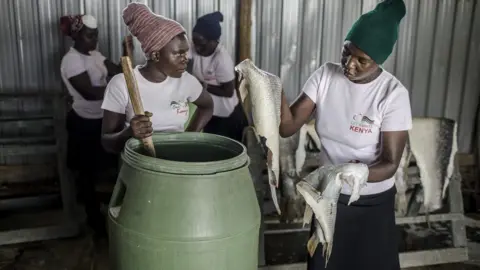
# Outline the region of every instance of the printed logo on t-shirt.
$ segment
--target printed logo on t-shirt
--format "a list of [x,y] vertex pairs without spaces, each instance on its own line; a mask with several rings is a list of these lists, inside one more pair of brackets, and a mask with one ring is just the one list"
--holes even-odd
[[215,75],[213,70],[209,69],[205,72],[204,77],[205,81],[215,81],[216,79]]
[[375,124],[373,120],[372,120],[368,117],[362,114],[355,114],[352,121],[351,122],[349,130],[354,132],[359,133],[365,134],[372,133],[372,128]]
[[174,110],[175,111],[177,115],[188,115],[188,103],[184,101],[172,101],[170,105],[172,110]]

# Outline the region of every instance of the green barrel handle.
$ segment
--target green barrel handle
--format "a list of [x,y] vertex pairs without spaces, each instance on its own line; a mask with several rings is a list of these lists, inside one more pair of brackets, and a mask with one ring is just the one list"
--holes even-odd
[[109,204],[109,212],[111,217],[115,219],[117,219],[120,213],[121,208],[122,206],[126,191],[127,188],[124,182],[121,178],[119,178],[116,183]]

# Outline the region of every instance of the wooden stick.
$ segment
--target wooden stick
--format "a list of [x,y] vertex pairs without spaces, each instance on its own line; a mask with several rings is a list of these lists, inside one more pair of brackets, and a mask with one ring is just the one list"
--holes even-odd
[[[143,105],[139,94],[138,87],[134,74],[133,75],[132,65],[129,57],[126,56],[121,58],[122,67],[126,82],[130,99],[132,103],[133,110],[135,115],[145,115],[151,118],[151,113],[150,115],[144,111]],[[141,140],[147,152],[149,156],[155,157],[156,155],[152,137],[149,137]]]
[[135,62],[134,61],[133,56],[133,52],[132,52],[130,47],[128,45],[129,42],[133,42],[133,40],[131,39],[133,39],[131,35],[127,35],[125,38],[125,43],[126,53],[127,55],[130,59],[131,63]]

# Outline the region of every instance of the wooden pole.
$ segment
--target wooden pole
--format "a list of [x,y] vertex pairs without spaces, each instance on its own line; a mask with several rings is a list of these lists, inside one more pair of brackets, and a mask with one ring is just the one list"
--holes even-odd
[[240,30],[239,41],[239,62],[240,62],[246,59],[251,59],[251,30],[252,22],[251,18],[252,14],[252,4],[253,0],[240,0],[240,19],[239,26]]
[[[126,82],[130,99],[132,103],[133,110],[135,115],[145,115],[151,118],[151,114],[145,112],[143,106],[141,98],[139,92],[137,83],[135,77],[133,73],[131,60],[127,55],[121,58],[122,67]],[[141,140],[146,150],[148,155],[155,157],[156,155],[154,146],[152,138],[150,137]]]

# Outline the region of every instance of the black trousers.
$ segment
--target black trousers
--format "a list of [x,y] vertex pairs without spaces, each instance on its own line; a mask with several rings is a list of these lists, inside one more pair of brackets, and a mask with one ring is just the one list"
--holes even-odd
[[[314,256],[308,258],[308,270],[318,270],[322,269],[335,270],[400,270],[398,244],[399,234],[395,223],[394,204],[396,191],[395,186],[389,190],[378,194],[361,196],[359,200],[349,206],[347,204],[350,196],[341,194],[338,204],[332,251],[331,255],[326,268],[321,244],[316,248]],[[312,225],[311,235],[314,232]]]
[[76,183],[79,192],[79,196],[85,207],[85,211],[87,215],[87,222],[96,232],[103,233],[105,230],[105,220],[100,211],[100,203],[96,195],[95,188],[95,184],[101,172],[115,167],[118,163],[117,155],[110,154],[105,151],[101,144],[101,133],[102,119],[86,119],[79,116],[73,109],[68,114],[66,123],[68,136],[67,149],[67,165],[69,169],[77,173]]
[[239,102],[232,112],[229,117],[224,117],[212,116],[211,120],[207,124],[202,131],[204,132],[224,136],[235,140],[241,143],[244,128],[248,126],[248,121],[244,113],[242,106]]

